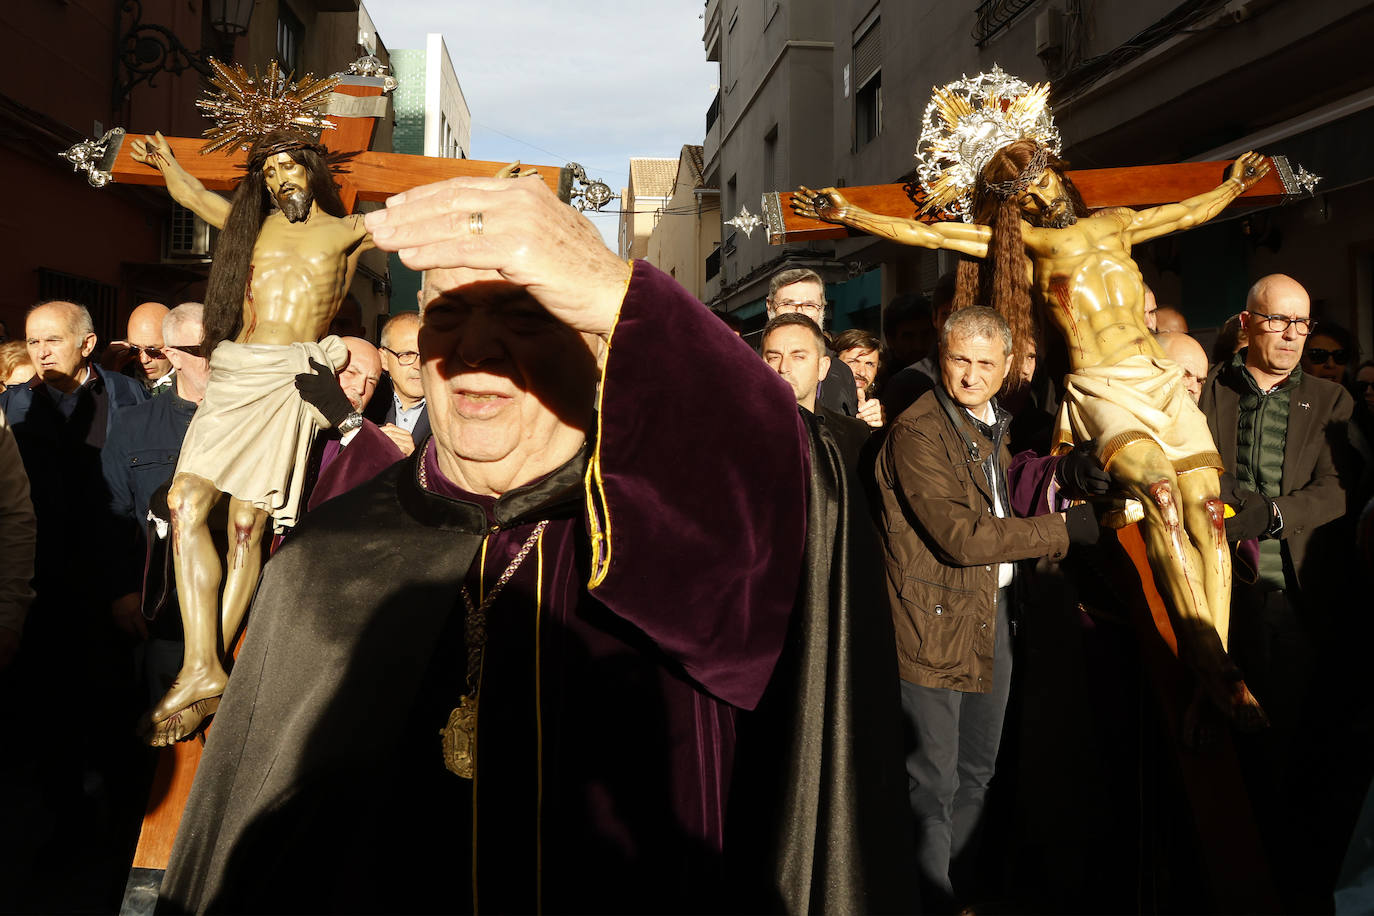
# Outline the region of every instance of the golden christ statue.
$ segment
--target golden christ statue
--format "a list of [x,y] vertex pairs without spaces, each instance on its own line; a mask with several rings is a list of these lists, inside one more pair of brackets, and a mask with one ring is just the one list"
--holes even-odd
[[[183,666],[171,688],[144,723],[151,744],[166,745],[190,735],[215,708],[228,680],[221,658],[239,628],[257,584],[262,559],[261,540],[269,516],[279,529],[293,524],[300,508],[303,464],[319,421],[300,397],[294,382],[298,373],[343,368],[348,353],[337,336],[320,340],[338,309],[363,252],[373,246],[360,216],[345,213],[324,157],[325,150],[304,134],[279,130],[259,139],[250,152],[247,171],[231,202],[209,190],[181,167],[160,135],[135,142],[135,158],[163,172],[171,197],[221,231],[207,291],[203,351],[210,359],[210,377],[204,400],[190,424],[168,497],[172,531],[173,563],[186,638]],[[222,562],[211,536],[209,514],[224,494],[229,497],[229,552]]]
[[930,222],[876,214],[851,205],[836,189],[799,189],[791,204],[797,214],[843,225],[904,244],[961,253],[955,308],[984,303],[998,309],[1014,331],[1013,365],[1018,365],[1033,338],[1032,299],[1066,340],[1071,364],[1058,422],[1060,447],[1094,439],[1097,457],[1118,486],[1140,501],[1145,511],[1143,534],[1151,567],[1181,635],[1179,651],[1199,677],[1199,686],[1236,727],[1247,730],[1265,726],[1267,719],[1226,652],[1232,572],[1219,485],[1221,462],[1205,419],[1185,391],[1182,370],[1168,358],[1145,324],[1143,278],[1130,253],[1134,245],[1209,221],[1270,170],[1263,157],[1249,152],[1237,159],[1218,188],[1180,202],[1137,211],[1122,207],[1088,213],[1057,157],[1060,143],[1046,103],[1048,84],[1032,88],[996,69],[937,90],[928,110],[917,158],[927,212],[963,218]]

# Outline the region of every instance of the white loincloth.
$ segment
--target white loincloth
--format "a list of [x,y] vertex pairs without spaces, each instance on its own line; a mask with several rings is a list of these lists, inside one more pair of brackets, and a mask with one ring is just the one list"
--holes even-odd
[[1065,377],[1065,391],[1056,425],[1056,452],[1063,452],[1078,442],[1097,439],[1096,453],[1106,469],[1119,450],[1134,442],[1149,438],[1158,444],[1179,473],[1203,467],[1223,468],[1206,420],[1184,387],[1182,369],[1171,360],[1138,354],[1114,365],[1075,370]]
[[302,400],[295,386],[295,375],[312,371],[311,359],[339,370],[348,360],[348,351],[339,337],[330,335],[318,343],[295,343],[287,345],[243,344],[226,341],[216,347],[211,357],[209,379],[203,400],[189,425],[175,473],[188,473],[208,480],[220,491],[264,509],[273,517],[274,529],[279,532],[298,522],[307,456],[316,430],[329,424],[315,408]]

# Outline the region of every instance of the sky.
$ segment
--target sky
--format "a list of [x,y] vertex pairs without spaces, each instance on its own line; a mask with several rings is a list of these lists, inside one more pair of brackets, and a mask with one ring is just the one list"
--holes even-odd
[[[363,0],[388,50],[425,48],[426,33],[442,33],[472,117],[471,158],[559,166],[575,161],[618,194],[627,180],[630,157],[677,158],[683,144],[703,142],[706,112],[716,92],[717,65],[706,61],[702,41],[704,0],[602,0],[596,3],[535,0]],[[610,212],[592,217],[609,245],[614,249],[619,216]],[[618,198],[605,206],[606,212],[619,209]]]

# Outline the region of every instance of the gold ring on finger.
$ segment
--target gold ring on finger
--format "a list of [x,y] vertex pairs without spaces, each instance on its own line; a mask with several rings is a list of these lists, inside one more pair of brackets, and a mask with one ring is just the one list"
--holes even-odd
[[482,235],[484,230],[483,219],[483,213],[480,211],[473,211],[469,217],[469,232],[474,235]]

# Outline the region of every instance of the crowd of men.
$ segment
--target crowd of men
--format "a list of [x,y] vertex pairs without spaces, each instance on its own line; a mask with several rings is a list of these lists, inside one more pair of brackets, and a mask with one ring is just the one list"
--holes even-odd
[[[816,324],[825,317],[824,281],[812,271],[791,270],[775,276],[760,347],[765,360],[793,385],[799,405],[846,433],[856,423],[821,402],[818,385],[838,362],[851,368],[860,400],[879,396],[892,422],[876,433],[867,461],[856,465],[882,537],[907,733],[907,770],[924,902],[946,912],[979,898],[978,837],[986,792],[993,776],[1011,687],[1017,617],[1039,604],[1033,592],[1049,590],[1028,559],[1062,559],[1071,544],[1095,545],[1099,528],[1084,499],[1105,495],[1111,480],[1075,449],[1044,470],[1045,429],[1054,412],[1053,382],[1032,351],[1020,369],[1022,385],[1006,391],[1012,348],[1007,324],[988,308],[949,311],[953,278],[942,278],[933,301],[897,299],[885,314],[888,347],[870,332],[853,328],[828,339]],[[1274,274],[1256,281],[1237,320],[1243,336],[1224,361],[1212,367],[1182,312],[1147,297],[1146,323],[1170,358],[1183,369],[1183,385],[1203,410],[1228,472],[1223,478],[1227,537],[1237,558],[1230,624],[1230,653],[1268,715],[1269,726],[1257,735],[1237,735],[1242,770],[1282,904],[1295,911],[1329,910],[1333,887],[1371,770],[1365,703],[1335,715],[1323,687],[1334,676],[1352,692],[1350,634],[1369,630],[1358,608],[1373,551],[1370,428],[1374,363],[1364,363],[1356,376],[1354,339],[1338,324],[1313,321],[1308,292],[1293,278]],[[927,320],[936,335],[924,356],[908,345]],[[1315,751],[1327,762],[1325,786],[1315,786],[1308,762]],[[905,345],[895,366],[889,352]]]
[[[499,228],[504,207],[522,206],[565,235],[572,255],[534,254],[491,229],[486,240],[523,268],[496,276],[446,244],[424,194],[368,218],[376,242],[427,269],[422,310],[392,316],[377,343],[346,337],[347,365],[298,375],[295,386],[326,422],[309,455],[305,519],[266,565],[238,659],[163,891],[171,906],[198,909],[414,909],[443,898],[450,870],[473,873],[459,905],[494,909],[730,907],[957,910],[999,895],[1026,908],[1044,905],[1012,880],[989,816],[1026,652],[1017,639],[1053,613],[1097,626],[1102,599],[1070,585],[1073,554],[1101,550],[1110,479],[1087,448],[1049,454],[1056,395],[1054,355],[1033,351],[1014,366],[1011,330],[993,309],[952,309],[953,280],[890,305],[880,334],[856,328],[828,337],[824,280],[810,269],[785,269],[771,280],[765,325],[753,352],[668,279],[644,265],[625,267],[540,192],[492,192],[475,185],[447,190]],[[0,909],[102,908],[119,897],[155,753],[135,740],[135,724],[183,666],[166,490],[210,373],[200,304],[142,303],[129,315],[126,339],[101,345],[83,305],[54,300],[25,315],[24,359],[0,367],[0,706],[4,779],[16,799],[0,835]],[[1307,291],[1292,277],[1258,279],[1239,314],[1240,346],[1211,365],[1179,309],[1150,308],[1146,319],[1205,415],[1225,465],[1226,534],[1236,557],[1229,652],[1270,720],[1266,730],[1234,739],[1251,806],[1283,907],[1326,910],[1374,760],[1357,670],[1366,622],[1351,591],[1372,566],[1374,371],[1344,329],[1313,319]],[[483,705],[480,790],[517,810],[479,819],[478,789],[442,769],[436,733],[458,698]],[[363,874],[380,848],[433,880]],[[714,897],[721,872],[741,896]]]

